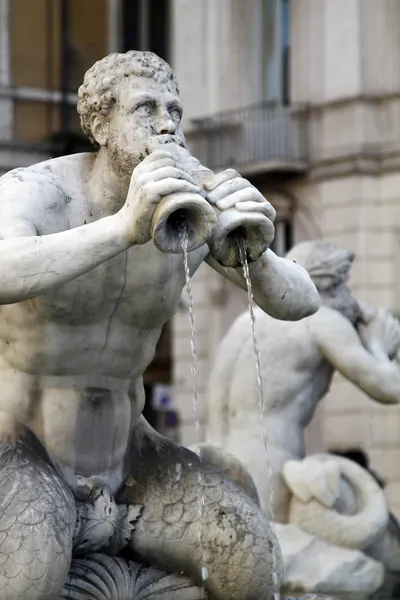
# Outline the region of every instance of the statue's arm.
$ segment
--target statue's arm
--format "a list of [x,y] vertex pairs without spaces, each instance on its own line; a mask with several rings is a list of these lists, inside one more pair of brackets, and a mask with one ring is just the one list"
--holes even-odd
[[[282,320],[295,321],[314,314],[320,306],[320,298],[316,288],[305,269],[292,261],[278,257],[275,253],[268,249],[259,259],[249,265],[249,269],[255,302],[262,310],[274,318]],[[222,267],[209,253],[206,261],[212,268],[241,288],[245,290],[247,289],[242,269]]]
[[[34,186],[30,189],[23,185],[8,188],[3,185],[0,192],[0,304],[10,304],[35,297],[53,287],[67,282],[81,275],[128,248],[129,244],[123,231],[118,214],[76,228],[39,237],[33,221],[38,222],[49,217],[43,209],[43,194],[47,191],[42,187],[40,196]],[[37,207],[35,217],[31,206]],[[56,196],[53,203],[57,203]]]
[[348,320],[337,311],[323,307],[317,314],[310,318],[310,329],[325,359],[346,378],[353,383],[374,400],[384,404],[394,404],[400,402],[400,365],[387,359],[381,360],[371,354],[364,346],[356,330]]

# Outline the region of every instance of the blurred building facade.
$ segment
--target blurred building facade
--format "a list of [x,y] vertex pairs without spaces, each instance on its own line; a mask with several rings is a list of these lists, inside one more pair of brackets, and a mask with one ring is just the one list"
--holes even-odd
[[[233,166],[252,181],[277,208],[275,251],[282,255],[294,242],[322,235],[358,253],[351,284],[358,298],[400,314],[400,3],[394,0],[160,0],[0,0],[0,173],[60,154],[90,149],[81,135],[76,110],[76,91],[88,66],[109,52],[149,48],[170,61],[177,73],[185,109],[184,126],[193,151],[205,164],[216,170]],[[217,346],[234,318],[248,305],[246,295],[205,267],[193,279],[197,342],[200,402],[197,412],[193,411],[192,394],[190,331],[185,295],[179,312],[163,333],[154,363],[144,377],[150,396],[155,383],[174,384],[174,404],[180,415],[182,443],[195,442],[202,438],[207,381]],[[338,377],[317,415],[308,435],[310,449],[359,446],[369,451],[373,467],[388,481],[388,496],[395,511],[400,512],[400,409],[376,406]]]
[[[291,243],[323,235],[357,253],[351,284],[358,298],[375,306],[383,306],[400,315],[400,3],[393,0],[209,0],[175,0],[173,62],[180,81],[186,116],[186,131],[195,153],[212,169],[234,167],[253,182],[278,209],[276,252],[283,253]],[[376,405],[337,376],[329,396],[324,400],[308,433],[309,450],[358,446],[368,451],[373,466],[388,482],[387,493],[393,509],[400,515],[400,408]],[[238,312],[247,306],[246,296],[204,268],[192,281],[196,313],[200,395],[204,396],[216,346]],[[186,310],[174,320],[175,379],[177,403],[182,415],[184,441],[195,441],[203,434],[194,427],[198,416],[202,424],[205,414],[194,415],[191,402],[190,333]]]

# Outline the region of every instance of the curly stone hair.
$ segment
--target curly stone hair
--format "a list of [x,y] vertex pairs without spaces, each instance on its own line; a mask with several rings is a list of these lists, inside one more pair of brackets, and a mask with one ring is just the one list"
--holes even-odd
[[312,240],[299,243],[292,248],[286,255],[287,259],[297,262],[307,270],[311,278],[318,289],[318,278],[328,276],[345,281],[355,257],[354,253],[346,250],[327,240]]
[[102,114],[107,117],[110,113],[116,101],[118,83],[126,77],[131,76],[151,78],[160,83],[169,83],[175,93],[180,94],[175,74],[171,67],[162,59],[152,52],[131,50],[125,53],[113,53],[96,62],[85,74],[83,83],[78,90],[78,102],[77,107],[83,132],[87,135],[94,146],[98,146],[92,134],[90,123],[90,117],[93,112]]

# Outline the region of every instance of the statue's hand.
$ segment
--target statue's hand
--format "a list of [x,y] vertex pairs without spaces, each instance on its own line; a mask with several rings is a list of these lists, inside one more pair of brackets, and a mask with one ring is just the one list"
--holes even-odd
[[215,175],[203,185],[207,195],[207,199],[219,212],[217,224],[213,234],[214,242],[212,238],[209,244],[211,253],[213,254],[213,242],[216,245],[232,231],[232,225],[237,223],[246,228],[256,229],[259,233],[253,241],[258,247],[253,249],[255,255],[260,256],[270,245],[274,238],[274,223],[276,212],[272,206],[252,184],[233,169],[228,169]]
[[363,311],[364,322],[358,326],[358,331],[361,339],[366,347],[373,355],[378,356],[380,352],[387,356],[391,360],[395,358],[400,349],[400,325],[398,320],[388,311],[384,309]]
[[147,243],[151,238],[151,222],[155,209],[163,197],[178,193],[187,195],[189,200],[193,195],[197,197],[201,189],[194,179],[185,169],[184,165],[168,151],[162,150],[155,150],[138,165],[133,171],[126,201],[119,213],[122,220],[124,230],[131,245]]

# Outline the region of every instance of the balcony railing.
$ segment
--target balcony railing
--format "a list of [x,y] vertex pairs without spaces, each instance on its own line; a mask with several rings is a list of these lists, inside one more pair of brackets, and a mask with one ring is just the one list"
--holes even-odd
[[214,170],[220,170],[231,167],[248,174],[267,172],[297,173],[306,170],[309,156],[308,143],[308,123],[306,108],[284,106],[273,103],[264,103],[247,107],[218,113],[211,116],[192,120],[193,129],[187,134],[194,154],[200,159],[203,164]]

